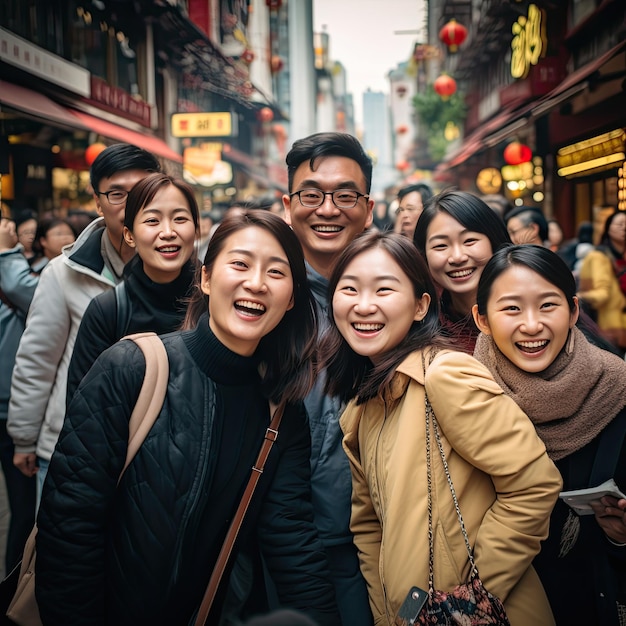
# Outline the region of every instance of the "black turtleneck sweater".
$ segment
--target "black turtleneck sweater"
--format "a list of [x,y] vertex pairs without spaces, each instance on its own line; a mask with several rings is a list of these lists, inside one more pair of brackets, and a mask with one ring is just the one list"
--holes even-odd
[[195,277],[196,261],[188,261],[177,278],[169,283],[156,283],[145,274],[141,258],[137,254],[124,268],[125,289],[131,312],[127,328],[120,335],[117,326],[117,307],[115,290],[109,290],[95,297],[88,306],[83,316],[74,347],[68,373],[67,396],[67,407],[80,382],[100,354],[124,336],[132,333],[152,331],[161,334],[169,333],[179,328],[185,316],[185,305],[184,300],[190,293]]
[[182,575],[176,594],[194,593],[194,585],[205,587],[216,560],[227,531],[247,484],[270,420],[268,402],[261,393],[257,358],[245,357],[235,354],[219,342],[208,326],[208,314],[201,317],[196,330],[183,334],[183,341],[197,365],[215,384],[216,404],[212,431],[206,492],[201,500],[205,505],[199,507],[184,547],[181,571],[195,573],[191,581]]

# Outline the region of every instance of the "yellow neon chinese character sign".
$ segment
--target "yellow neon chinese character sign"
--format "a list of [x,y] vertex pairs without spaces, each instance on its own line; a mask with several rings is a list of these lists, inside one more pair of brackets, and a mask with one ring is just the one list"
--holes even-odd
[[528,9],[528,17],[522,16],[512,25],[513,38],[511,44],[512,51],[511,60],[511,75],[515,78],[524,78],[528,75],[531,65],[536,65],[541,57],[545,56],[546,40],[545,13],[535,5],[531,4]]

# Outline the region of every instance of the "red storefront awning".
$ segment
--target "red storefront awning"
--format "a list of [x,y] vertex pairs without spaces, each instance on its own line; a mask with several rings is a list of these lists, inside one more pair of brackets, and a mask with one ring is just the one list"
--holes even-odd
[[91,115],[75,110],[67,110],[80,121],[81,126],[98,134],[108,138],[135,145],[155,154],[175,162],[182,163],[183,159],[181,154],[171,149],[163,140],[152,135],[134,131]]
[[3,103],[16,110],[24,113],[41,121],[53,122],[64,127],[73,128],[77,127],[76,119],[66,108],[56,103],[46,96],[40,93],[24,87],[2,80],[0,80],[0,103]]

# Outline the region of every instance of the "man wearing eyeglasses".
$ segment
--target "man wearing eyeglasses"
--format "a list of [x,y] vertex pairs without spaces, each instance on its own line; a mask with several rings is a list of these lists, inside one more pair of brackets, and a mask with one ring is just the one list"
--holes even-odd
[[[310,286],[316,300],[320,325],[327,319],[328,298],[327,294],[328,280],[339,255],[352,240],[372,224],[374,200],[369,197],[373,164],[357,139],[350,135],[330,132],[315,134],[295,142],[287,157],[289,194],[283,196],[286,222],[291,225],[303,248]],[[315,387],[305,401],[311,432],[312,494],[316,525],[327,552],[338,605],[344,626],[373,624],[365,583],[360,572],[357,554],[349,527],[351,503],[351,478],[349,464],[341,445],[342,437],[339,421],[342,407],[339,400],[323,395],[324,374],[318,377]]]
[[151,172],[160,171],[160,164],[151,153],[129,144],[116,144],[105,149],[92,164],[90,177],[100,218],[93,221],[70,246],[65,247],[61,255],[50,261],[42,273],[29,309],[25,330],[18,349],[12,379],[7,429],[15,445],[14,464],[26,477],[37,474],[38,502],[48,465],[64,420],[66,401],[67,372],[76,336],[84,311],[92,298],[120,282],[124,266],[135,252],[125,244],[122,234],[126,198],[133,185]]
[[399,232],[411,238],[413,238],[418,219],[423,211],[425,205],[434,194],[428,185],[421,183],[406,186],[400,189],[397,196],[399,204],[396,210],[396,215],[395,232]]

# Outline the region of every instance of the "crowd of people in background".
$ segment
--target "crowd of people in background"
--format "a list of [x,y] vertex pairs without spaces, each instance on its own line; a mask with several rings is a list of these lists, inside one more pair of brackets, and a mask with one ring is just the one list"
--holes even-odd
[[[89,173],[97,214],[77,210],[64,215],[4,211],[0,225],[0,455],[11,515],[6,541],[5,572],[19,563],[27,536],[37,520],[37,600],[44,625],[192,624],[269,424],[277,412],[284,417],[215,598],[207,624],[373,625],[393,625],[413,585],[427,590],[434,571],[435,587],[450,591],[478,571],[485,587],[502,601],[511,625],[626,625],[626,498],[603,494],[583,516],[558,496],[563,491],[587,489],[611,480],[626,492],[626,211],[610,210],[596,241],[593,223],[581,222],[575,239],[566,241],[560,224],[536,206],[512,206],[502,195],[484,196],[452,188],[437,193],[424,181],[405,185],[389,203],[371,196],[372,162],[355,136],[321,132],[295,141],[287,156],[288,191],[281,197],[237,201],[222,210],[198,206],[192,187],[167,173],[151,153],[130,144],[114,144],[99,154]],[[147,364],[139,347],[121,338],[150,330],[162,338],[169,360],[167,391],[158,418],[122,478],[129,424]]]

